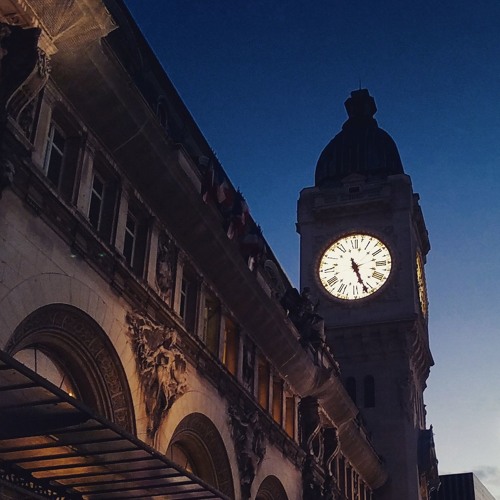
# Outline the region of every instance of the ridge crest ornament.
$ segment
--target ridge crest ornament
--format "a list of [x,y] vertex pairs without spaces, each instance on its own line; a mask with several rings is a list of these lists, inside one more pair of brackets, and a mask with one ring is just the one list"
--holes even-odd
[[318,269],[319,280],[326,291],[335,298],[343,300],[355,300],[362,299],[371,295],[380,289],[386,282],[390,275],[392,267],[392,258],[388,246],[375,236],[364,233],[352,233],[336,239],[326,250],[321,257]]

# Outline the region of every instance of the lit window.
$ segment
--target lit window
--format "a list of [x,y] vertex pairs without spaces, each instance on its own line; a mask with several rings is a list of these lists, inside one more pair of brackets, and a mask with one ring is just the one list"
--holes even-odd
[[56,386],[63,390],[71,396],[76,397],[76,392],[68,374],[50,357],[48,355],[36,348],[28,348],[18,351],[13,357],[39,375],[43,377]]
[[223,362],[231,374],[236,375],[237,371],[237,367],[239,344],[239,333],[236,324],[229,318],[225,317],[224,326],[224,341]]
[[285,401],[285,430],[288,435],[293,438],[295,437],[295,417],[296,413],[295,398],[291,395],[287,395]]
[[258,364],[258,391],[257,398],[260,405],[265,409],[269,409],[269,393],[270,373],[270,369],[269,365],[267,361],[261,357],[259,357]]
[[167,451],[167,457],[175,463],[183,467],[186,471],[194,473],[194,469],[192,460],[188,453],[180,444],[176,443],[172,443],[169,447]]
[[272,408],[272,414],[273,418],[277,423],[281,425],[282,421],[283,413],[283,384],[280,378],[274,375],[273,380]]

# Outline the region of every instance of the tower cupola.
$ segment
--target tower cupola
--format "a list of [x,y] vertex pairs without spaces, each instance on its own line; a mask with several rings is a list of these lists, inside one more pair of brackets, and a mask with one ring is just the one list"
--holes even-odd
[[377,121],[373,117],[377,110],[374,99],[365,88],[351,92],[351,96],[344,103],[349,117],[342,127],[341,131],[330,141],[321,154],[316,167],[315,180],[315,185],[319,187],[326,187],[337,184],[345,177],[351,174],[360,174],[369,177],[384,177],[388,175],[404,173],[400,157],[395,143],[388,133],[378,127]]

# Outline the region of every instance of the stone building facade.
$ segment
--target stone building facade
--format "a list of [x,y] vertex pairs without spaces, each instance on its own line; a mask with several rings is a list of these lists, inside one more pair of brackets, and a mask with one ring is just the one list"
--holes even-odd
[[[368,500],[388,475],[371,444],[339,376],[337,366],[328,349],[300,336],[309,318],[302,298],[293,290],[246,207],[243,197],[233,186],[121,2],[95,0],[55,2],[8,0],[0,2],[2,58],[0,75],[2,92],[0,236],[1,242],[0,322],[3,372],[11,375],[3,381],[12,399],[6,399],[1,418],[13,422],[3,433],[0,448],[2,495],[20,499],[31,493],[76,498],[124,498],[157,494],[167,496],[171,488],[179,488],[178,498],[196,498],[183,490],[197,486],[219,498],[352,498]],[[176,471],[183,479],[183,485],[146,472],[138,475],[133,457],[112,458],[111,444],[96,435],[102,425],[117,438],[161,461],[158,470]],[[51,393],[72,416],[63,417],[25,392],[32,382],[41,394]],[[93,447],[68,438],[84,432]]]
[[0,495],[4,498],[203,498],[277,500],[321,499],[372,500],[388,478],[388,470],[374,447],[360,413],[344,385],[339,368],[323,336],[322,320],[309,298],[292,287],[248,210],[243,196],[233,185],[120,0],[0,0],[0,389]]

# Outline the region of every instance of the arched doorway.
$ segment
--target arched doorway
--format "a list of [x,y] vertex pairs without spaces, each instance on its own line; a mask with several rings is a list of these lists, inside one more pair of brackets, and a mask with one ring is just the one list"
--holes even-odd
[[75,307],[64,304],[53,304],[39,308],[33,312],[18,325],[6,346],[6,351],[48,380],[82,401],[97,412],[131,433],[135,433],[135,423],[132,400],[126,376],[118,356],[105,332],[90,316]]
[[265,477],[259,488],[258,492],[256,496],[256,500],[288,500],[285,490],[278,478],[272,475]]
[[234,498],[234,487],[229,459],[221,436],[214,424],[204,415],[200,413],[192,413],[181,420],[173,434],[166,452],[166,456],[231,498]]

